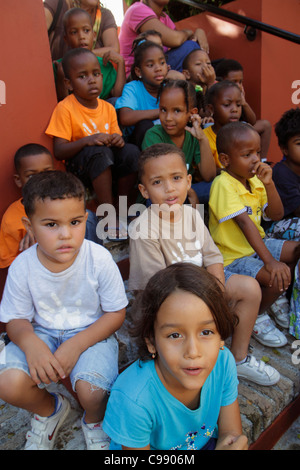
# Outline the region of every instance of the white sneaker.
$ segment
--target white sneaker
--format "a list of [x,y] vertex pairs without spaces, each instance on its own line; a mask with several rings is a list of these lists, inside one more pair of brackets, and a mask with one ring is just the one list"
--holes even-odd
[[70,402],[62,395],[58,394],[54,394],[57,398],[57,412],[50,417],[42,417],[36,414],[35,414],[31,421],[31,431],[28,431],[26,437],[27,441],[24,450],[51,450],[53,447],[57,433],[67,416],[70,410]]
[[270,386],[276,384],[280,379],[280,375],[278,371],[269,365],[266,365],[263,361],[259,360],[259,362],[253,355],[248,355],[246,362],[237,365],[237,376],[249,380],[257,384],[266,386]]
[[283,333],[275,327],[269,316],[265,313],[258,316],[253,329],[252,335],[257,341],[266,346],[273,347],[281,347],[287,344],[287,339]]
[[87,448],[87,450],[108,450],[110,445],[110,439],[107,434],[103,431],[102,426],[102,422],[97,423],[93,424],[85,424],[83,417],[81,421]]
[[290,320],[289,311],[290,305],[289,307],[289,302],[285,294],[281,296],[271,305],[271,306],[269,310],[271,314],[274,318],[277,324],[284,328],[289,328]]

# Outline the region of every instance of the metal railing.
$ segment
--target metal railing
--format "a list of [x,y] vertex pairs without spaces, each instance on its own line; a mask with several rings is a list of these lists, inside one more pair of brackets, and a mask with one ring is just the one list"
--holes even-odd
[[[295,43],[300,44],[300,36],[296,34],[279,28],[238,14],[212,5],[201,3],[196,2],[191,0],[176,0],[180,3],[185,4],[199,10],[210,12],[218,16],[224,17],[237,22],[245,25],[245,34],[249,40],[254,40],[256,35],[256,30],[259,30],[287,40]],[[283,7],[284,9],[284,2]]]

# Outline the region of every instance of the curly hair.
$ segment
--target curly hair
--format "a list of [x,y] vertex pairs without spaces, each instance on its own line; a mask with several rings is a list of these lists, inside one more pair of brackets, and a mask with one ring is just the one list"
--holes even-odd
[[299,134],[300,136],[300,108],[296,107],[298,108],[293,108],[286,111],[275,125],[275,131],[278,141],[278,145],[284,149],[287,145],[289,139]]

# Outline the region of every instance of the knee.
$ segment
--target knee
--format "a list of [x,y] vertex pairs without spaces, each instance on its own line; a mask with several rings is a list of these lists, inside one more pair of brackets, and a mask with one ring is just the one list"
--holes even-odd
[[260,304],[262,296],[262,293],[260,285],[257,280],[249,276],[241,275],[235,275],[231,276],[226,285],[226,288],[230,297],[233,301],[250,302]]
[[24,393],[26,387],[27,389],[29,382],[31,380],[29,376],[24,372],[20,370],[16,369],[12,369],[4,371],[0,374],[0,398],[4,400],[5,402],[9,403],[13,403],[17,401]]
[[75,387],[78,398],[83,408],[87,409],[99,406],[102,401],[107,399],[107,392],[99,387],[94,386],[88,382],[82,380],[78,380]]

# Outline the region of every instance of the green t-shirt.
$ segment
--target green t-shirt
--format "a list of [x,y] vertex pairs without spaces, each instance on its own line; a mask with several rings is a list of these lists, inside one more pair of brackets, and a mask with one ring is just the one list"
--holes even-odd
[[[106,99],[110,97],[110,93],[116,81],[117,73],[115,69],[111,63],[109,61],[106,66],[103,64],[103,60],[102,58],[97,56],[100,66],[103,77],[103,88],[101,93],[98,98],[105,99]],[[56,83],[57,75],[57,68],[54,62],[53,64],[54,76]],[[62,58],[56,61],[61,63]]]
[[[197,165],[199,164],[201,159],[199,141],[189,132],[185,130],[185,137],[183,145],[182,150],[185,155],[188,173],[191,174],[194,172],[193,163]],[[144,137],[142,145],[142,150],[154,144],[161,143],[166,143],[175,145],[171,138],[165,131],[161,125],[155,125],[147,131]]]

